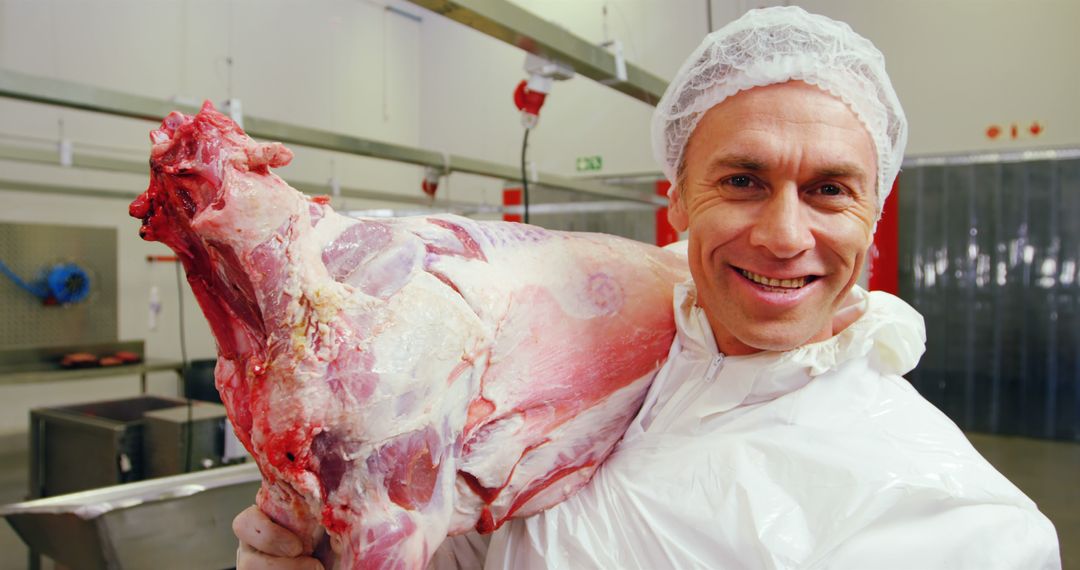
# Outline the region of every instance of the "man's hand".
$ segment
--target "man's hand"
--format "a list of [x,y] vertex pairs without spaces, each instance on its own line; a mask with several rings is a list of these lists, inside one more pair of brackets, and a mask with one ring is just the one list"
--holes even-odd
[[237,552],[237,570],[323,570],[323,566],[317,559],[307,556],[301,556],[303,547],[300,538],[287,529],[276,524],[254,505],[239,513],[233,522],[232,528],[240,543]]

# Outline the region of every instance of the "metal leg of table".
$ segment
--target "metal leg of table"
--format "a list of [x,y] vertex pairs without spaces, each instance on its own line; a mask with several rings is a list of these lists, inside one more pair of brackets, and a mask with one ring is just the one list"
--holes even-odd
[[32,549],[29,550],[27,569],[30,570],[40,570],[41,564],[40,556],[38,552]]
[[140,374],[140,394],[147,394],[147,374],[145,371]]
[[176,370],[177,378],[177,396],[181,398],[186,398],[186,387],[182,370]]

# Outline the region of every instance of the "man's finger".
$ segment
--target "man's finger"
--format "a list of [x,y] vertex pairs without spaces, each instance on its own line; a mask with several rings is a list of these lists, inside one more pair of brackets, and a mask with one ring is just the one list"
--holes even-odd
[[232,523],[234,533],[242,544],[248,545],[255,550],[273,557],[280,557],[291,558],[301,555],[303,550],[301,540],[290,531],[276,524],[254,505],[239,513]]
[[255,550],[241,542],[237,552],[237,565],[236,570],[324,570],[322,564],[316,559],[308,557],[285,558],[281,557],[274,557]]

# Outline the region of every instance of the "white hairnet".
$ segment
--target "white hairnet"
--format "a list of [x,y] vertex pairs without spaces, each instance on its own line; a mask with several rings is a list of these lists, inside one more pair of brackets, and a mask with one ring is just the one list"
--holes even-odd
[[877,152],[877,190],[879,211],[900,168],[907,137],[906,118],[885,69],[884,56],[871,42],[854,32],[849,25],[791,6],[753,10],[709,35],[681,67],[656,108],[652,122],[653,153],[673,187],[687,142],[704,113],[725,99],[743,90],[795,80],[815,85],[846,103],[864,125],[871,136]]

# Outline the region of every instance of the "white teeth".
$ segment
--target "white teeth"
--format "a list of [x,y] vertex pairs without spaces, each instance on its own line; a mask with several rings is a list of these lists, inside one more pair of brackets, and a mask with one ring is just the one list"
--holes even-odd
[[781,280],[767,277],[744,270],[738,270],[747,278],[757,283],[771,287],[794,289],[800,288],[806,285],[807,278],[803,277],[792,279],[785,279]]

